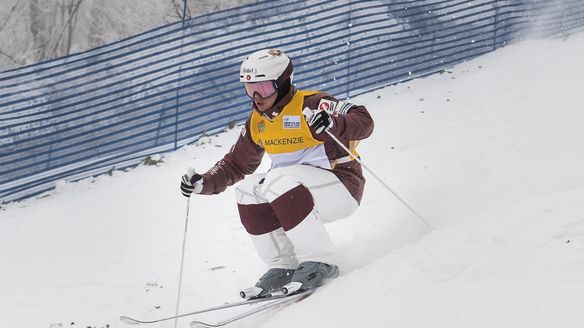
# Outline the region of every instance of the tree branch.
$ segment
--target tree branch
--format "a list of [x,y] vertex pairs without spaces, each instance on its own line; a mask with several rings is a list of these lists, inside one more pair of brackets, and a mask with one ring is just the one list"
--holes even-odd
[[20,66],[24,66],[26,64],[24,63],[18,62],[15,58],[10,55],[6,53],[0,49],[0,54],[3,55],[9,59],[15,64],[16,64]]
[[[182,5],[179,3],[176,2],[180,0],[171,0],[172,3],[177,17],[181,20],[183,19],[182,15],[183,12]],[[186,16],[184,19],[189,19],[192,17],[191,14],[190,9],[187,5],[186,12]]]
[[77,13],[81,4],[84,0],[78,0],[78,1],[75,6],[75,7],[71,12],[66,23],[64,25],[58,38],[50,52],[49,57],[48,59],[53,58],[58,46],[60,43],[65,33],[65,31],[70,25],[73,19]]
[[5,27],[8,23],[12,15],[16,10],[17,6],[19,5],[22,0],[18,0],[14,6],[11,9],[8,15],[4,21],[0,26],[0,31],[5,28]]
[[178,17],[180,19],[182,15],[181,14],[180,5],[175,1],[177,0],[172,0],[173,7],[175,11],[176,17]]

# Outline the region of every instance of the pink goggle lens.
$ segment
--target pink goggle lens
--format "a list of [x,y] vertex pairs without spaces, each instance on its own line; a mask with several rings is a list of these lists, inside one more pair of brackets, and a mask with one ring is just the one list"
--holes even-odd
[[247,94],[251,99],[256,92],[263,98],[267,98],[273,95],[277,90],[276,86],[275,81],[269,80],[271,81],[253,82],[243,82]]

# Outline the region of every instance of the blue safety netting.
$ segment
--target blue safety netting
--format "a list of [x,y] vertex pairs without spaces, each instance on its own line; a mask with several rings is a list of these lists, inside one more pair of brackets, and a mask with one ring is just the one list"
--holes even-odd
[[579,0],[499,1],[478,0],[376,1],[350,1],[266,1],[215,13],[172,24],[93,50],[14,70],[0,73],[0,202],[20,199],[52,188],[57,180],[74,180],[135,164],[148,155],[169,151],[195,140],[205,133],[212,133],[243,120],[249,112],[250,103],[238,81],[240,63],[244,56],[261,48],[281,48],[295,60],[295,83],[299,88],[324,90],[340,98],[348,98],[398,82],[434,73],[460,62],[494,50],[509,42],[530,36],[547,37],[570,34],[584,29],[584,2]]

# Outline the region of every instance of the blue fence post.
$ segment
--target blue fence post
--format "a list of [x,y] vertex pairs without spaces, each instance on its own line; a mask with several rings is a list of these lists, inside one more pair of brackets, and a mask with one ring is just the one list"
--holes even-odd
[[560,23],[560,31],[563,32],[564,30],[565,25],[566,9],[566,0],[562,0],[562,7]]
[[[178,150],[178,133],[179,117],[180,95],[180,90],[181,84],[180,86],[181,81],[180,81],[182,74],[182,64],[179,68],[178,72],[177,87],[176,98],[175,121],[174,145],[174,150]],[[187,4],[187,0],[183,0],[183,7],[181,33],[181,54],[183,53],[184,49],[185,26],[186,12]]]
[[493,35],[493,50],[496,50],[497,48],[497,30],[498,26],[499,10],[498,0],[496,0],[494,5],[495,7],[493,18],[494,18]]
[[347,24],[348,29],[347,44],[347,71],[346,92],[346,98],[349,99],[350,97],[350,85],[351,77],[350,79],[351,67],[351,40],[352,22],[351,18],[352,8],[352,1],[350,0],[349,1],[348,21]]

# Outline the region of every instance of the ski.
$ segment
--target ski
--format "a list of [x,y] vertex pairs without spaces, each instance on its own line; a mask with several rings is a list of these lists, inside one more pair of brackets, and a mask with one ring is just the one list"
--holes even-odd
[[231,308],[265,302],[274,301],[281,299],[287,298],[289,296],[282,294],[277,294],[279,295],[267,296],[267,297],[251,299],[243,301],[229,303],[200,310],[175,316],[172,316],[154,320],[146,321],[148,320],[140,320],[125,316],[120,316],[120,322],[130,325],[151,324],[175,319],[194,315],[199,314],[211,312],[223,309]]
[[298,302],[306,298],[316,290],[317,288],[291,295],[278,295],[284,297],[278,297],[279,299],[273,301],[268,303],[239,314],[235,315],[217,323],[212,323],[200,321],[192,321],[190,324],[191,328],[198,328],[221,327],[231,323],[237,321],[255,314],[259,313],[282,306]]

